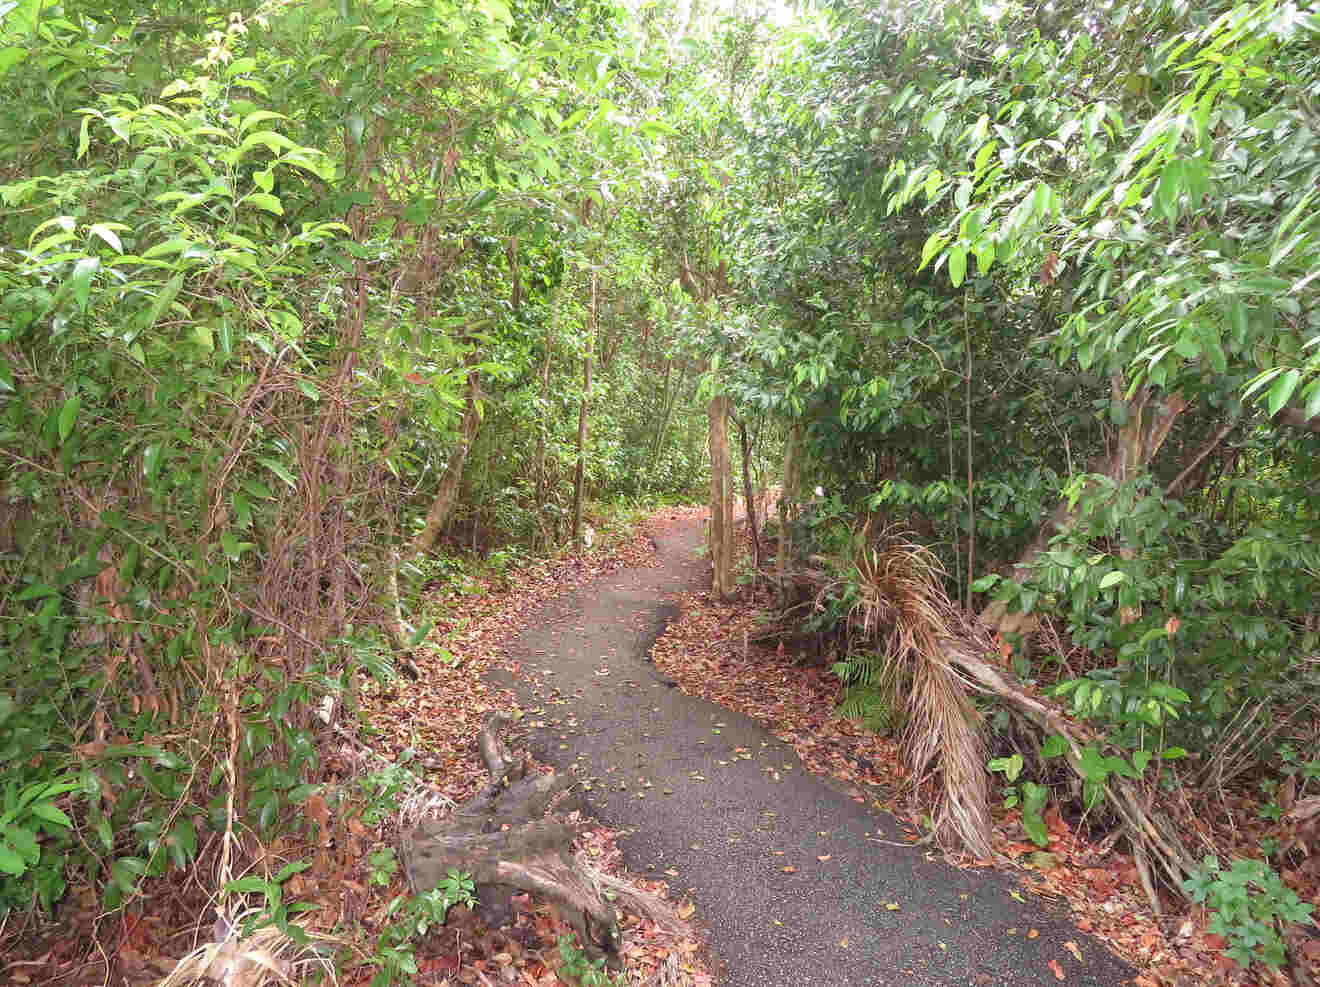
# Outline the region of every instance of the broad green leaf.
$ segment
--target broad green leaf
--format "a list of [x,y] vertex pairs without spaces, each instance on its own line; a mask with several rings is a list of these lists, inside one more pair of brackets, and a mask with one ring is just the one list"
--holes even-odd
[[26,827],[9,824],[0,833],[0,838],[19,854],[28,867],[33,866],[40,860],[40,847],[35,833]]
[[296,489],[297,485],[296,479],[283,464],[276,460],[266,457],[258,457],[258,462],[265,466],[278,477],[291,489]]
[[1154,201],[1156,211],[1172,222],[1176,222],[1178,217],[1178,201],[1182,190],[1183,166],[1180,160],[1175,159],[1167,164],[1163,170],[1155,192]]
[[994,242],[989,239],[982,239],[975,244],[973,249],[977,262],[977,271],[979,276],[985,276],[990,270],[995,260],[996,250]]
[[284,211],[279,197],[268,193],[260,192],[254,192],[245,197],[243,202],[251,204],[276,215],[283,215]]
[[268,110],[256,110],[246,115],[241,122],[238,128],[238,133],[243,134],[253,126],[266,120],[272,120],[272,119],[283,120],[289,118],[284,114]]
[[1036,218],[1042,220],[1046,218],[1049,212],[1053,194],[1049,186],[1042,182],[1037,185],[1032,195],[1032,211]]
[[954,287],[960,286],[965,278],[967,262],[966,248],[960,243],[954,245],[950,250],[948,263],[951,280]]
[[69,230],[47,236],[31,247],[30,252],[34,257],[38,257],[55,247],[76,239],[75,234]]
[[180,253],[194,246],[194,241],[183,238],[174,238],[151,247],[142,256],[148,259]]
[[1113,570],[1105,575],[1100,581],[1099,588],[1103,590],[1119,584],[1125,581],[1127,577],[1126,573],[1120,570]]
[[1048,845],[1048,831],[1041,815],[1023,812],[1021,818],[1023,829],[1036,845],[1042,847]]
[[[89,227],[89,233],[100,238],[119,254],[123,253],[122,243],[117,233],[112,228],[110,224],[94,224]],[[113,224],[122,228],[122,224]]]
[[184,278],[183,274],[176,274],[158,293],[146,315],[144,323],[142,327],[144,331],[153,328],[161,316],[174,300],[183,285]]
[[0,872],[16,876],[22,875],[28,868],[22,856],[0,835]]
[[918,267],[918,271],[924,268],[929,262],[943,247],[947,239],[943,234],[936,232],[930,234],[923,247],[920,263]]
[[943,176],[939,169],[933,169],[926,178],[924,189],[928,200],[933,200],[939,192],[943,180]]
[[137,857],[123,857],[113,860],[110,868],[113,881],[123,892],[130,892],[136,885],[137,879],[146,873],[146,862]]
[[275,131],[265,130],[255,132],[247,136],[237,148],[240,160],[245,153],[258,145],[266,147],[272,153],[277,155],[297,147],[295,143],[287,137]]
[[972,183],[966,179],[961,179],[957,185],[954,196],[954,206],[960,210],[966,209],[970,201],[973,189]]
[[224,76],[227,79],[232,79],[236,76],[253,71],[256,66],[256,60],[251,57],[241,57],[232,61],[225,69]]
[[1286,372],[1275,381],[1268,394],[1268,412],[1271,417],[1278,413],[1280,409],[1288,403],[1297,387],[1301,377],[1301,371],[1294,369]]
[[[287,864],[278,871],[274,878],[275,882],[281,884],[293,876],[306,870],[312,866],[312,862],[308,860],[296,860]],[[305,801],[308,796],[313,793],[304,794],[298,801]]]
[[948,122],[948,113],[942,107],[927,114],[922,126],[930,133],[932,140],[938,143]]
[[247,237],[227,231],[220,234],[221,239],[233,245],[255,252],[259,249],[257,243]]
[[72,828],[72,821],[64,812],[51,802],[44,801],[35,803],[29,807],[29,811],[36,817],[48,822],[67,828]]
[[1068,740],[1061,735],[1056,734],[1047,738],[1041,749],[1041,756],[1044,758],[1052,758],[1060,756],[1066,753],[1070,748]]
[[77,420],[81,402],[81,395],[75,394],[66,400],[59,414],[58,423],[59,436],[61,443],[67,440],[72,433]]
[[1283,372],[1283,368],[1274,368],[1263,372],[1251,381],[1243,391],[1242,398],[1245,401],[1249,400],[1255,393],[1280,376]]
[[[1305,403],[1304,414],[1308,420],[1320,416],[1320,377],[1311,380],[1306,386],[1303,392]],[[4,367],[0,365],[0,384],[3,384]]]
[[86,312],[89,298],[91,279],[92,275],[100,268],[100,260],[96,257],[84,257],[79,259],[75,265],[68,282],[80,311]]
[[153,481],[157,475],[165,459],[165,445],[158,443],[154,443],[146,446],[143,453],[143,464],[144,476]]
[[1016,781],[1024,765],[1024,760],[1020,754],[1014,754],[1010,756],[991,759],[987,765],[989,771],[1003,774],[1010,783]]

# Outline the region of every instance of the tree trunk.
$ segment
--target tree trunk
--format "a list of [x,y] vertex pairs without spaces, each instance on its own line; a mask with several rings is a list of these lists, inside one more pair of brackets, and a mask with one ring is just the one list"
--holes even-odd
[[722,395],[712,398],[709,407],[709,446],[711,466],[711,506],[710,551],[713,570],[712,593],[717,599],[724,600],[732,595],[733,514],[731,468],[728,440],[729,397]]
[[400,854],[410,887],[418,895],[438,886],[451,869],[469,873],[478,887],[478,899],[487,925],[496,928],[512,920],[512,895],[522,890],[561,905],[590,957],[603,957],[617,966],[619,942],[615,908],[616,904],[672,930],[678,926],[665,902],[597,872],[582,858],[573,856],[571,845],[580,832],[595,824],[575,816],[553,817],[554,808],[580,808],[581,802],[566,794],[576,783],[570,776],[529,771],[529,762],[515,763],[498,732],[512,721],[505,713],[488,714],[477,738],[490,781],[488,787],[443,819],[427,821],[400,836]]
[[[1116,450],[1110,455],[1098,457],[1089,464],[1088,472],[1106,476],[1118,484],[1126,482],[1148,467],[1166,440],[1177,418],[1188,405],[1178,393],[1170,395],[1153,408],[1149,405],[1153,392],[1142,387],[1129,399],[1125,399],[1121,378],[1116,377],[1110,381],[1113,400],[1125,403],[1128,418],[1119,433]],[[1056,506],[1012,569],[1011,578],[1020,585],[1029,579],[1034,565],[1056,536],[1071,530],[1080,517],[1077,507],[1066,500]],[[1006,616],[1003,604],[995,600],[981,612],[981,620],[991,629],[1000,629]],[[1123,614],[1126,623],[1135,618],[1130,614]],[[1131,551],[1120,548],[1120,554]]]
[[[673,406],[669,394],[669,386],[673,365],[672,357],[665,363],[665,374],[662,382],[661,395],[661,414],[655,437],[652,446],[644,484],[652,478],[663,448],[663,444]],[[678,389],[682,387],[682,374],[680,373]]]
[[412,546],[414,554],[424,553],[431,548],[447,524],[456,504],[461,484],[466,457],[477,433],[481,415],[479,400],[480,390],[479,374],[475,370],[469,372],[467,401],[461,424],[460,440],[441,479],[438,491],[423,528],[415,538]]
[[761,564],[761,553],[755,497],[750,471],[750,454],[748,436],[745,420],[737,421],[739,431],[744,493],[747,522],[751,537],[753,549],[753,572],[759,575]]
[[795,424],[790,428],[785,441],[782,485],[779,496],[780,531],[777,552],[778,587],[781,603],[786,602],[792,574],[792,550],[791,509],[796,496],[799,446],[802,426]]
[[583,549],[582,532],[585,474],[585,458],[588,429],[589,404],[592,381],[592,352],[596,330],[597,276],[594,272],[591,277],[591,296],[587,332],[587,347],[584,359],[584,389],[580,407],[577,440],[577,459],[575,473],[572,538],[578,552]]
[[553,337],[552,333],[553,319],[547,319],[546,332],[544,343],[545,351],[540,371],[540,387],[537,442],[533,468],[536,490],[537,514],[543,542],[548,547],[552,542],[551,527],[548,522],[546,508],[549,486],[546,465],[546,448],[547,434],[551,427],[551,417],[549,411],[549,386]]

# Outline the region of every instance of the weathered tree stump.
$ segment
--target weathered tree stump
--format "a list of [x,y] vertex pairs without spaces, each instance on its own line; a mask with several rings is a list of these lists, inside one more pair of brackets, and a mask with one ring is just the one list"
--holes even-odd
[[[551,815],[551,811],[581,807],[581,800],[570,793],[575,784],[572,778],[556,774],[529,773],[528,763],[515,764],[498,732],[512,720],[505,714],[489,713],[478,736],[478,745],[491,780],[487,788],[443,819],[425,822],[401,836],[401,857],[413,893],[422,893],[438,886],[450,869],[469,873],[477,887],[482,917],[492,929],[508,923],[512,917],[512,894],[524,891],[559,905],[565,917],[576,930],[588,955],[618,965],[618,931],[615,908],[602,895],[602,876],[575,858],[570,845],[586,824]],[[653,910],[659,899],[643,903],[642,913]]]

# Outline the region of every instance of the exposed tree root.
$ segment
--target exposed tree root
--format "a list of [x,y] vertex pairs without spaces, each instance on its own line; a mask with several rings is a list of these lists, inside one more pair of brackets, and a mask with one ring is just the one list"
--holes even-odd
[[489,925],[498,926],[512,919],[512,894],[524,891],[559,905],[567,921],[576,929],[588,954],[617,964],[619,939],[615,904],[604,897],[607,889],[618,904],[671,930],[678,926],[666,902],[598,872],[572,852],[571,845],[585,824],[551,815],[575,783],[569,776],[530,773],[528,764],[515,765],[498,733],[511,720],[504,714],[489,714],[478,736],[478,746],[492,782],[486,788],[442,820],[428,820],[401,836],[401,856],[414,893],[437,887],[451,869],[469,873],[477,885],[482,914]]

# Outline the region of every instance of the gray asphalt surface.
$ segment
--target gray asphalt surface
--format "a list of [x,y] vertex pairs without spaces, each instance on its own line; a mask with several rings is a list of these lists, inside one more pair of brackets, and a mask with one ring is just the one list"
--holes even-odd
[[[1065,909],[1031,899],[1001,874],[954,869],[926,851],[901,844],[894,818],[856,802],[829,780],[807,773],[791,748],[751,720],[674,688],[647,660],[650,648],[677,611],[668,596],[709,586],[709,565],[699,557],[700,522],[694,522],[658,539],[661,568],[633,568],[609,575],[546,605],[507,650],[525,674],[499,683],[516,687],[531,714],[523,722],[532,751],[561,771],[576,771],[590,787],[587,801],[603,824],[629,832],[620,842],[626,864],[633,872],[668,877],[672,897],[694,901],[721,983],[730,987],[905,985],[1039,985],[1060,983],[1048,964],[1056,960],[1070,986],[1108,987],[1126,982],[1133,972],[1070,922]],[[1070,941],[1081,949],[1081,963],[1062,944]]]

